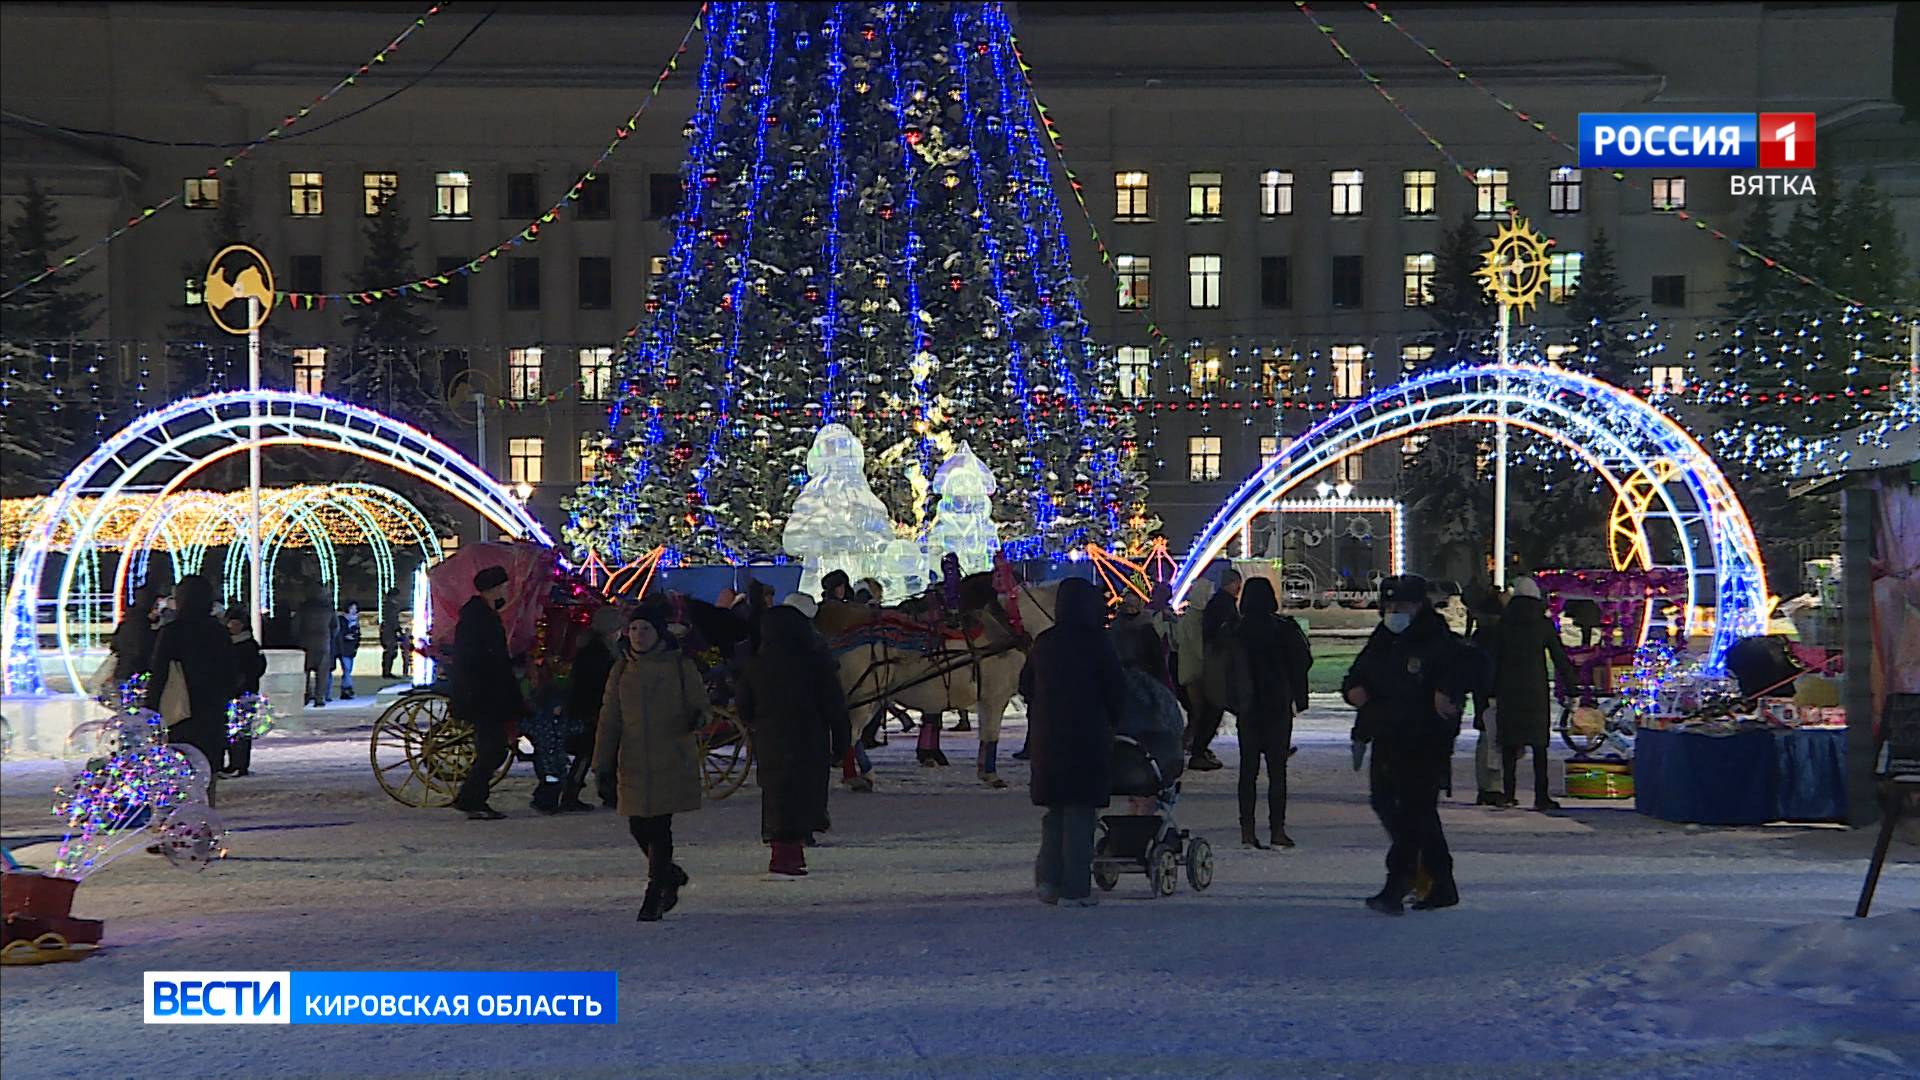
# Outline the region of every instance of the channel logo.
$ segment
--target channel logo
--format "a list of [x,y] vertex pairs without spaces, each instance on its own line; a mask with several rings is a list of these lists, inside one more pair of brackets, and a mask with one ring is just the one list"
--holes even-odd
[[1583,168],[1610,169],[1638,169],[1645,168],[1812,169],[1816,162],[1815,114],[1809,113],[1584,113],[1580,114],[1580,163]]
[[615,972],[352,972],[186,972],[144,972],[143,1013],[147,1024],[611,1024],[618,1021],[618,986]]

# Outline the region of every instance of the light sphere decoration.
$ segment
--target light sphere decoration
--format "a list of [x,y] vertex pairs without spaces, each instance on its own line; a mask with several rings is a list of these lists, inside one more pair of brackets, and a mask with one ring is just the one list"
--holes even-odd
[[276,719],[269,699],[259,694],[244,694],[230,701],[227,712],[227,739],[230,744],[246,739],[259,738],[273,730]]

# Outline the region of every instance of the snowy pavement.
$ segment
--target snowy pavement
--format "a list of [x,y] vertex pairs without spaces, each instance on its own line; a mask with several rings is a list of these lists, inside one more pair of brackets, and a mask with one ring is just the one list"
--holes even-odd
[[[524,764],[495,796],[513,819],[489,824],[391,803],[372,782],[364,731],[269,737],[256,744],[256,775],[221,786],[233,855],[197,877],[135,852],[83,885],[75,914],[106,918],[108,949],[82,964],[8,969],[0,989],[0,1064],[7,1077],[527,1076],[548,1077],[1165,1077],[1912,1076],[1920,1073],[1920,871],[1912,846],[1895,849],[1871,921],[1848,921],[1872,835],[1820,828],[1694,829],[1651,821],[1622,804],[1571,802],[1564,817],[1471,808],[1469,740],[1455,760],[1456,798],[1443,808],[1465,902],[1458,909],[1385,920],[1359,904],[1380,883],[1385,842],[1348,758],[1345,710],[1321,705],[1302,719],[1291,775],[1291,853],[1238,848],[1232,771],[1190,775],[1179,816],[1217,845],[1213,889],[1150,900],[1144,877],[1128,877],[1092,911],[1042,907],[1029,891],[1037,825],[1020,762],[1002,762],[1015,787],[995,793],[972,784],[972,735],[947,735],[951,770],[916,769],[909,738],[878,751],[879,793],[833,795],[834,828],[804,881],[768,881],[755,788],[676,820],[678,857],[694,881],[662,924],[636,924],[644,862],[612,813],[545,818],[527,811]],[[621,1023],[608,1027],[143,1027],[140,974],[149,969],[306,970],[312,969],[617,969]],[[0,820],[9,844],[49,832],[48,793],[64,766],[24,761],[4,765]],[[15,849],[29,864],[51,861],[51,845]],[[347,724],[363,711],[335,708],[326,719]],[[1013,719],[1002,754],[1022,741]]]

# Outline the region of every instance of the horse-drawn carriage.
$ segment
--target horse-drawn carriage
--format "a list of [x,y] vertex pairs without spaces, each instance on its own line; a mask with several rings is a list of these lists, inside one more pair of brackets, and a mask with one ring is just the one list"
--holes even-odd
[[[554,550],[530,544],[482,544],[469,546],[428,571],[432,629],[419,651],[436,663],[449,658],[459,609],[473,594],[473,575],[488,566],[501,566],[509,575],[507,603],[501,613],[511,654],[527,658],[521,688],[534,714],[508,734],[513,750],[491,781],[496,787],[518,761],[535,761],[563,753],[569,733],[561,707],[575,652],[585,643],[594,611],[614,600],[583,578],[562,568]],[[436,678],[405,693],[376,720],[368,748],[375,779],[390,797],[409,806],[450,806],[474,759],[475,741],[471,724],[454,714],[445,678]],[[683,646],[701,667],[714,703],[709,723],[699,732],[703,781],[708,799],[723,799],[743,785],[753,765],[752,739],[731,705],[731,656],[746,631],[729,615],[701,602],[675,597],[673,622]]]

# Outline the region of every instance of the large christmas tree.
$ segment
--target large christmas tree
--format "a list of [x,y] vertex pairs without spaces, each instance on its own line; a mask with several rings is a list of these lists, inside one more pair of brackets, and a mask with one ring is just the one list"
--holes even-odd
[[610,445],[599,472],[570,502],[569,540],[614,562],[666,543],[682,559],[736,561],[779,552],[782,521],[804,479],[806,449],[823,423],[844,422],[863,440],[872,485],[903,528],[924,529],[938,500],[929,483],[948,453],[966,441],[998,479],[993,515],[1019,555],[1058,551],[1089,541],[1118,545],[1150,531],[1130,421],[1116,409],[1114,369],[1089,338],[1039,120],[1030,108],[1005,12],[996,4],[714,4],[710,6],[669,269],[651,284],[646,328],[621,363]]

